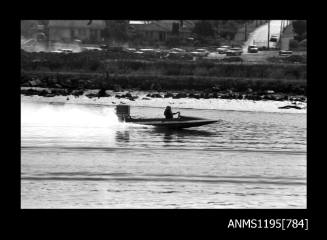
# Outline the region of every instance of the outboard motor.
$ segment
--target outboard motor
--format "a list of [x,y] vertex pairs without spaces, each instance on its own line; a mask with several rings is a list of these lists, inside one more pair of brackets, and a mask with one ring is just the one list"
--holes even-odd
[[116,108],[116,114],[118,117],[118,119],[120,122],[125,121],[125,120],[130,118],[130,106],[128,105],[117,105]]

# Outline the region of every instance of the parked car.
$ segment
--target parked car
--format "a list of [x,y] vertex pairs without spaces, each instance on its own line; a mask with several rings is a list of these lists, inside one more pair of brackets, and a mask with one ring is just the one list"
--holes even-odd
[[109,46],[105,44],[103,44],[99,46],[101,49],[106,50],[110,47]]
[[206,59],[220,59],[223,57],[221,55],[216,52],[210,52],[206,57]]
[[200,57],[204,57],[208,55],[209,53],[210,52],[206,49],[200,48],[202,49],[196,49],[196,50],[191,52],[192,55],[195,56]]
[[71,49],[58,49],[50,52],[55,53],[63,53],[68,54],[69,53],[73,53],[73,50]]
[[104,49],[97,47],[83,47],[81,48],[82,52],[87,51],[101,51]]
[[55,50],[51,51],[51,53],[62,53],[62,51],[60,50]]
[[257,53],[259,49],[258,48],[256,45],[251,45],[249,46],[248,47],[248,53]]
[[280,50],[279,53],[280,56],[289,56],[293,54],[293,52],[291,51],[284,50]]
[[78,44],[82,44],[82,41],[80,39],[76,39],[75,38],[74,43]]
[[178,59],[191,60],[192,58],[192,57],[189,53],[179,52],[170,52],[165,55],[163,55],[163,58],[172,59]]
[[272,42],[277,42],[278,40],[278,35],[271,35],[270,40]]
[[232,48],[230,48],[230,49],[226,51],[226,55],[229,56],[240,56],[243,52],[242,48],[236,47]]
[[229,50],[231,47],[227,45],[224,45],[216,49],[219,54],[225,54],[227,50]]
[[66,54],[71,53],[73,53],[73,50],[71,49],[57,49],[59,50]]
[[173,48],[169,51],[176,52],[187,52],[183,49],[177,48]]
[[127,53],[134,53],[138,50],[135,48],[123,48],[123,51]]

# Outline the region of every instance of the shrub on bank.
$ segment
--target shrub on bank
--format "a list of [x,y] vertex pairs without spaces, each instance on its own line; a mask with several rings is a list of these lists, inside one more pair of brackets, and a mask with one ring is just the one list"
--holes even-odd
[[296,50],[299,46],[299,42],[297,40],[293,39],[292,38],[289,42],[289,46],[290,50]]
[[292,55],[288,57],[284,60],[290,63],[306,63],[306,56],[298,55]]
[[307,39],[305,39],[300,42],[299,43],[299,48],[304,49],[306,50],[307,46]]
[[306,59],[306,55],[292,55],[285,57],[284,56],[274,57],[276,56],[267,58],[267,62],[268,61],[272,63],[297,63],[306,64],[307,60]]
[[243,62],[243,59],[241,57],[233,56],[231,57],[223,58],[222,61],[225,62]]
[[[107,59],[108,55],[116,53],[96,52],[94,53],[60,54],[46,53],[41,54],[37,53],[22,53],[21,62],[21,66],[22,70],[32,71],[40,69],[54,71],[102,72],[106,71],[111,74],[152,74],[174,76],[193,75],[191,76],[234,77],[254,78],[301,79],[306,78],[306,65],[296,64],[298,65],[286,64],[246,64],[234,62],[240,57],[234,57],[228,58],[231,63],[215,62],[208,60],[191,61],[175,60],[149,59],[145,60],[139,59]],[[273,62],[280,61],[284,63],[293,63],[295,62],[306,63],[306,58],[302,56],[294,56],[289,57],[268,59]],[[34,61],[39,59],[41,61]]]
[[253,91],[260,92],[264,92],[268,90],[272,90],[277,93],[285,93],[306,94],[306,80],[296,80],[266,79],[254,78],[248,79],[233,77],[235,78],[220,77],[196,76],[154,75],[134,75],[121,74],[119,75],[111,75],[108,80],[103,74],[92,73],[94,74],[84,73],[64,73],[60,74],[52,73],[38,73],[22,72],[21,77],[21,82],[25,84],[35,79],[39,79],[40,85],[51,87],[49,80],[66,88],[76,89],[80,88],[97,89],[101,88],[112,89],[117,89],[117,85],[119,88],[128,89],[133,88],[143,90],[200,90],[202,91],[206,89],[213,92],[232,90],[238,92],[246,92],[250,87]]

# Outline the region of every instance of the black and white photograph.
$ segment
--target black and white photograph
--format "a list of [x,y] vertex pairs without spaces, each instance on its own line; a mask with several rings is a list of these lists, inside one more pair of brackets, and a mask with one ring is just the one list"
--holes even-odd
[[137,20],[30,20],[20,20],[21,33],[20,72],[21,137],[20,142],[20,199],[21,209],[307,209],[307,20],[242,20],[238,19],[210,20]]

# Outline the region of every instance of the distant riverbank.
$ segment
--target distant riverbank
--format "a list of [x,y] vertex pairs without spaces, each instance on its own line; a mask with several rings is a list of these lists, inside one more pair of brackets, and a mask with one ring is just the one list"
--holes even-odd
[[[94,53],[59,54],[49,53],[22,53],[21,66],[21,87],[35,87],[52,88],[51,92],[35,92],[23,90],[22,94],[29,95],[33,94],[46,96],[69,95],[67,94],[80,95],[87,89],[102,89],[102,91],[111,90],[116,92],[125,90],[148,91],[165,92],[161,97],[185,98],[184,97],[200,99],[218,98],[227,99],[272,100],[280,101],[289,100],[295,97],[300,101],[306,101],[306,64],[295,64],[287,63],[283,64],[269,63],[256,64],[232,62],[220,62],[205,60],[191,61],[187,60],[149,59],[132,59],[124,55],[94,52]],[[97,94],[89,97],[97,97]]]

